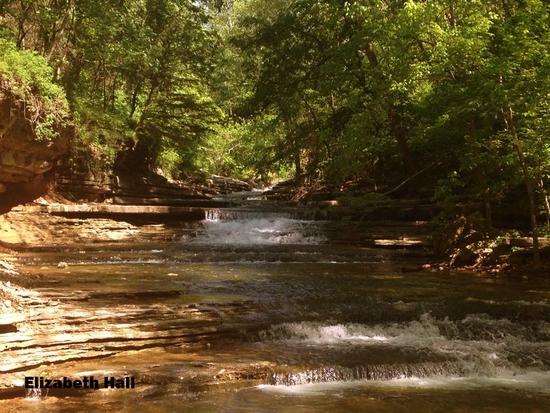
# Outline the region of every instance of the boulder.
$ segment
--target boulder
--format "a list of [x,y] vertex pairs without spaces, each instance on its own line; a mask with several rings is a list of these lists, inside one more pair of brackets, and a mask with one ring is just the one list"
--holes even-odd
[[467,266],[475,264],[477,259],[478,259],[478,255],[473,251],[465,247],[459,249],[452,255],[450,263],[451,267],[460,267]]

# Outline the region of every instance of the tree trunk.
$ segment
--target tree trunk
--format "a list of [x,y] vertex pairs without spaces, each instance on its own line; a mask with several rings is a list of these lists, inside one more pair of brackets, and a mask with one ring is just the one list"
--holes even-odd
[[[388,113],[389,130],[391,135],[395,140],[397,144],[404,163],[406,167],[409,171],[413,170],[412,156],[411,155],[410,150],[402,123],[401,114],[396,106],[392,97],[388,96],[386,100],[389,106]],[[370,66],[374,69],[378,69],[379,63],[377,56],[372,43],[368,42],[364,52],[367,57]],[[387,88],[387,79],[379,71],[380,81],[384,83],[384,87]]]
[[492,220],[492,210],[491,203],[490,188],[486,188],[483,193],[484,208],[485,212],[485,217],[486,223],[488,228],[492,228],[493,225]]
[[516,128],[514,114],[511,106],[509,103],[505,115],[505,120],[507,128],[511,132],[514,147],[523,172],[523,176],[528,198],[530,220],[532,229],[533,251],[533,256],[535,265],[538,266],[540,262],[540,258],[539,243],[537,226],[537,213],[535,197],[535,192],[533,182],[530,176],[526,160],[523,154],[520,140]]
[[401,116],[395,106],[396,105],[391,104],[388,113],[388,117],[391,135],[392,135],[397,143],[400,152],[405,165],[408,170],[412,170],[412,158],[409,147],[402,124]]
[[546,216],[546,225],[550,227],[550,197],[546,190],[544,186],[544,181],[542,178],[540,181],[540,186],[543,196],[544,200],[544,204]]
[[300,150],[299,145],[295,144],[294,152],[294,156],[295,172],[296,178],[298,178],[302,175],[301,162]]
[[540,262],[540,258],[539,243],[537,225],[537,217],[536,219],[537,212],[536,208],[535,195],[532,182],[530,178],[527,175],[525,178],[525,183],[528,195],[529,204],[530,218],[532,228],[533,250],[534,262],[537,266]]

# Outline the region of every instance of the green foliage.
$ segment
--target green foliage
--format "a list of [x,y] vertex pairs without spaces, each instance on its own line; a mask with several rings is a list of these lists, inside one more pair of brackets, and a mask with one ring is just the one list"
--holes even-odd
[[152,169],[158,166],[161,152],[176,147],[188,167],[192,164],[195,148],[218,121],[222,115],[210,96],[209,75],[212,71],[212,58],[218,37],[209,27],[206,7],[191,0],[169,0],[112,2],[107,0],[55,1],[40,0],[29,2],[6,0],[2,5],[0,20],[4,26],[3,36],[13,38],[18,48],[31,49],[45,57],[54,69],[29,71],[22,63],[34,68],[38,59],[45,60],[29,51],[21,51],[21,71],[26,76],[31,76],[46,97],[63,90],[50,81],[54,78],[65,88],[74,117],[78,119],[82,147],[88,147],[92,158],[105,160],[107,168],[113,164],[117,152],[126,150],[128,141],[140,142],[141,167]]
[[165,176],[173,180],[180,179],[182,171],[185,170],[182,166],[187,166],[180,152],[176,148],[164,147],[159,155],[158,162],[159,168]]
[[44,58],[36,53],[28,50],[20,50],[16,48],[14,43],[8,40],[0,39],[0,73],[6,81],[10,82],[10,87],[15,94],[24,99],[28,98],[31,92],[39,96],[45,104],[50,105],[52,108],[60,103],[65,103],[65,96],[62,88],[53,82],[53,73],[52,69]]
[[284,145],[284,133],[275,116],[263,115],[247,121],[237,122],[230,122],[220,126],[210,134],[205,142],[199,149],[197,164],[204,172],[233,176],[244,179],[253,178],[266,182],[276,179],[284,178],[289,176],[289,166],[284,156],[281,156],[281,150],[280,145]]
[[540,233],[541,235],[546,237],[550,237],[550,224],[546,224],[540,227]]
[[[82,135],[81,145],[88,148],[99,162],[113,166],[118,153],[126,150],[130,141],[140,148],[140,166],[152,170],[159,168],[174,178],[196,171],[269,181],[294,174],[307,182],[319,180],[335,188],[349,180],[367,178],[379,186],[394,187],[428,165],[438,165],[414,182],[421,188],[429,185],[437,200],[450,211],[457,202],[485,203],[487,211],[521,185],[529,189],[536,213],[547,214],[543,204],[550,181],[550,12],[544,0],[508,1],[455,0],[405,1],[236,0],[232,1],[150,0],[6,1],[0,7],[1,36],[13,41],[2,41],[0,73],[20,80],[14,87],[35,88],[47,103],[61,101],[64,93],[55,82],[63,86]],[[48,140],[52,118],[44,118],[37,134]]]
[[[450,209],[461,200],[493,204],[520,185],[533,187],[536,182],[548,183],[550,171],[548,131],[550,107],[550,22],[548,6],[541,0],[520,2],[474,1],[393,1],[323,2],[316,0],[293,0],[278,2],[272,8],[266,0],[234,1],[233,7],[220,13],[217,21],[233,64],[224,82],[224,96],[231,96],[232,111],[241,117],[238,125],[258,122],[265,115],[274,116],[281,134],[275,155],[294,166],[296,174],[337,184],[351,178],[369,177],[378,182],[394,185],[431,163],[439,165],[437,175],[429,179],[436,183],[435,198]],[[245,147],[255,147],[258,138],[248,142],[242,138]],[[270,158],[259,161],[261,165],[270,169]],[[250,153],[246,159],[259,159],[258,155]],[[228,165],[222,156],[217,163]],[[542,200],[542,188],[535,199]]]
[[28,112],[35,114],[30,120],[35,132],[35,139],[39,141],[48,141],[54,139],[57,135],[56,128],[66,121],[68,114],[68,107],[63,89],[54,83],[52,69],[44,58],[31,51],[25,50],[18,50],[13,42],[0,38],[0,80],[4,91],[8,91],[14,96],[25,104]]

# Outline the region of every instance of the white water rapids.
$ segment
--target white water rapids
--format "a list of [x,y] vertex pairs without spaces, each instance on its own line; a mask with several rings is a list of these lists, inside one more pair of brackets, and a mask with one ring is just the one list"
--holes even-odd
[[290,216],[290,214],[259,211],[241,210],[236,209],[227,211],[217,210],[208,211],[206,219],[203,223],[203,227],[192,241],[194,244],[211,245],[224,245],[255,246],[285,244],[312,245],[323,243],[325,239],[319,222],[297,219]]
[[[505,386],[512,387],[516,385],[538,391],[549,392],[550,374],[547,370],[550,365],[550,322],[540,321],[529,326],[516,323],[506,319],[493,319],[485,315],[470,315],[461,320],[438,320],[425,313],[417,321],[371,325],[352,323],[331,324],[315,322],[298,322],[277,324],[261,332],[260,336],[263,341],[280,343],[294,349],[301,348],[312,353],[319,349],[345,355],[339,359],[346,364],[350,357],[360,359],[356,354],[368,354],[369,348],[378,353],[415,354],[417,359],[407,362],[373,363],[369,360],[352,366],[333,365],[307,369],[302,371],[275,373],[270,380],[270,385],[259,387],[266,390],[274,387],[301,386],[332,382],[352,382],[356,384],[365,381],[383,383],[387,385],[434,387]],[[441,361],[422,361],[435,355]]]

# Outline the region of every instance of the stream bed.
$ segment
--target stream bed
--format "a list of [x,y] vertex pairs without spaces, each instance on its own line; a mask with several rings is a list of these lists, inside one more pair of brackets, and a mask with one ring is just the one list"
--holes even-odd
[[[427,253],[421,248],[377,248],[358,240],[375,227],[359,223],[337,228],[332,223],[306,220],[258,203],[228,210],[214,211],[179,239],[167,243],[86,245],[21,254],[22,269],[35,278],[34,286],[25,299],[29,304],[28,320],[17,332],[1,335],[0,381],[3,386],[15,389],[0,401],[0,412],[19,412],[354,412],[550,412],[550,280],[544,277],[488,276],[470,273],[445,273],[420,270]],[[52,377],[107,376],[135,376],[137,384],[135,389],[24,393],[23,377],[36,375]],[[403,224],[408,237],[414,237],[414,226]],[[395,234],[395,228],[382,229],[375,230]]]

